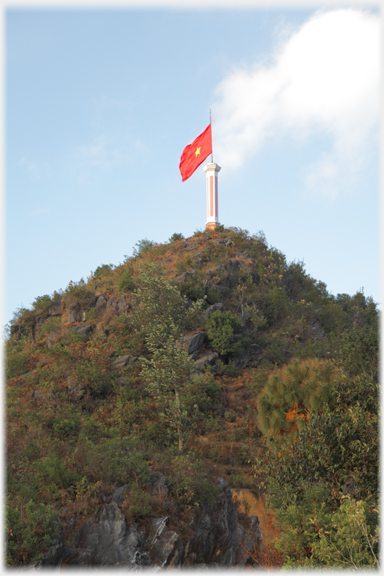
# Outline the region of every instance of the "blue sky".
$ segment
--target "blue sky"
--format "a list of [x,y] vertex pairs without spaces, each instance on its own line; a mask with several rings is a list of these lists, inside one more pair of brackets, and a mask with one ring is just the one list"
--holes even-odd
[[219,220],[225,225],[265,232],[268,243],[282,251],[289,261],[302,260],[309,275],[326,283],[330,293],[354,293],[361,288],[379,304],[379,76],[378,55],[379,27],[377,11],[368,8],[280,9],[211,10],[137,9],[43,9],[9,8],[5,13],[5,183],[6,261],[4,323],[8,323],[19,306],[29,307],[36,297],[67,287],[69,282],[87,278],[100,264],[120,264],[141,238],[164,242],[176,231],[187,237],[205,226],[205,175],[202,166],[183,184],[178,167],[182,149],[207,127],[211,107],[214,159],[222,168],[219,177]]

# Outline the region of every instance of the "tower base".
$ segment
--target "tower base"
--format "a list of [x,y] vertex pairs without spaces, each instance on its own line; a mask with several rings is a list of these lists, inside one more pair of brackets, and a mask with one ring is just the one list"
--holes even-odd
[[213,229],[218,228],[216,227],[220,224],[217,222],[207,222],[205,226],[205,229]]

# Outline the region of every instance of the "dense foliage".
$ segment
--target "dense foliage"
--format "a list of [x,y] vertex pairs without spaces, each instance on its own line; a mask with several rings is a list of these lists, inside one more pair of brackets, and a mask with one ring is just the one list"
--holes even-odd
[[[7,563],[11,566],[28,565],[45,552],[59,522],[66,536],[95,514],[117,487],[130,483],[131,490],[123,502],[126,520],[145,524],[149,517],[164,515],[164,502],[150,490],[151,473],[161,472],[168,478],[170,527],[185,535],[197,508],[217,495],[217,478],[222,475],[233,488],[247,488],[266,496],[281,534],[276,545],[286,566],[376,566],[378,551],[377,507],[378,477],[378,312],[375,303],[363,294],[330,296],[324,284],[307,275],[301,262],[287,263],[283,253],[268,245],[263,234],[250,235],[246,230],[220,227],[213,231],[197,232],[188,240],[176,232],[165,245],[145,239],[135,244],[133,255],[117,266],[101,264],[86,281],[70,282],[66,289],[37,298],[30,309],[20,308],[15,314],[5,343],[7,387],[7,512],[6,517]],[[215,364],[198,369],[183,337],[205,334],[198,358],[220,355]],[[205,310],[219,302],[219,310]]]

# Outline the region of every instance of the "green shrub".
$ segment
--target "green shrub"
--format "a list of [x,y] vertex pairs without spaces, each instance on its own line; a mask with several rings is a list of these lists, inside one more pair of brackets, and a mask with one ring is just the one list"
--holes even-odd
[[53,422],[52,428],[54,432],[60,436],[65,437],[75,436],[78,432],[80,427],[80,423],[78,419],[68,419],[56,418]]
[[264,344],[264,356],[271,364],[281,366],[286,362],[285,349],[286,343],[276,336],[272,335],[272,336],[264,338],[259,342],[261,346],[263,341]]
[[153,241],[151,241],[146,238],[142,240],[138,241],[133,249],[133,253],[134,257],[142,256],[143,254],[152,250],[157,244]]
[[196,461],[193,456],[186,454],[181,454],[173,459],[172,464],[173,475],[169,480],[169,486],[173,494],[179,503],[186,506],[196,506],[213,501],[220,491],[219,487],[211,483],[207,478],[204,470],[205,466],[204,461]]
[[94,273],[94,277],[99,279],[100,280],[101,280],[106,276],[113,270],[114,266],[113,264],[104,264],[102,265],[97,267]]
[[88,388],[92,395],[103,397],[108,393],[112,380],[110,371],[100,367],[95,361],[86,360],[83,364],[77,364],[75,370],[76,377],[80,382]]
[[182,233],[174,233],[169,239],[168,241],[171,243],[176,242],[178,240],[184,239],[184,237]]
[[232,312],[228,311],[224,312],[217,310],[211,314],[206,323],[206,331],[209,339],[214,350],[223,356],[232,356],[236,354],[241,347],[235,339],[235,334],[240,332],[241,328],[241,322]]
[[61,317],[52,317],[45,321],[42,325],[39,331],[39,336],[47,335],[55,332],[59,330],[61,326]]
[[17,341],[8,341],[6,344],[6,373],[7,379],[22,375],[28,371],[28,364],[29,356],[28,352],[24,348],[25,337]]
[[52,298],[48,295],[44,295],[36,298],[34,302],[32,304],[33,307],[36,312],[41,312],[44,310],[53,303],[53,302]]
[[121,275],[118,281],[117,286],[119,294],[126,292],[130,292],[134,290],[136,286],[133,275],[133,266],[127,266]]
[[126,518],[127,523],[130,524],[135,521],[142,520],[150,514],[152,507],[151,502],[152,498],[150,493],[144,491],[137,481],[131,485],[130,490],[127,494],[123,503],[122,508]]
[[287,312],[290,307],[290,302],[284,289],[279,286],[275,286],[259,298],[258,304],[262,314],[270,325],[283,317]]
[[77,300],[84,304],[89,304],[94,296],[94,291],[90,290],[82,278],[79,282],[69,282],[69,283],[64,293],[64,300],[67,305],[76,300]]
[[200,412],[205,413],[209,412],[217,407],[220,396],[221,384],[215,381],[213,375],[208,372],[204,372],[203,374],[195,375],[188,387],[185,394],[184,402],[185,408],[192,413],[195,406]]
[[60,494],[60,490],[69,486],[76,476],[71,470],[67,468],[64,462],[55,454],[49,454],[49,455],[33,463],[40,492],[48,493],[50,499],[55,500]]
[[379,356],[379,345],[378,326],[372,326],[366,325],[361,327],[355,322],[351,328],[343,333],[342,338],[342,344],[340,348],[340,354],[345,368],[349,373],[352,376],[362,373],[366,374],[369,378],[376,379],[378,374]]
[[199,300],[204,298],[205,292],[203,287],[201,283],[193,280],[185,280],[187,281],[178,283],[177,287],[179,290],[181,295],[186,298],[195,301]]
[[16,566],[20,564],[27,564],[38,558],[45,550],[57,529],[57,525],[54,525],[54,520],[58,517],[58,513],[52,511],[52,506],[47,506],[43,503],[37,504],[30,499],[22,513],[17,508],[15,503],[9,501],[7,505],[6,518],[7,562],[8,566]]
[[82,447],[81,453],[85,453],[85,459],[82,463],[81,474],[86,476],[91,482],[102,480],[103,484],[108,485],[115,484],[122,485],[131,481],[138,481],[142,483],[148,482],[150,478],[150,474],[148,465],[143,456],[142,452],[135,447],[135,442],[129,437],[124,437],[102,438],[96,440],[98,434],[94,433],[95,442],[81,436],[78,446],[78,450]]

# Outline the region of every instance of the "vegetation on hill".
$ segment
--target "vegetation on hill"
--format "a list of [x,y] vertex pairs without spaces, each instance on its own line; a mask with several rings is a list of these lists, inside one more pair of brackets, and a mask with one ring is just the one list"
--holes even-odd
[[6,341],[7,413],[7,502],[6,523],[7,561],[10,566],[28,565],[46,550],[59,523],[66,539],[119,487],[128,483],[133,487],[123,503],[127,521],[145,525],[150,516],[161,516],[164,503],[149,490],[151,472],[160,471],[168,478],[170,527],[185,536],[197,508],[217,495],[217,477],[222,476],[232,488],[248,488],[258,495],[264,494],[273,513],[279,536],[274,546],[284,566],[378,566],[378,312],[375,302],[362,293],[329,295],[325,284],[310,277],[300,262],[288,263],[281,251],[269,246],[263,234],[250,235],[246,230],[219,226],[216,230],[197,232],[188,240],[175,232],[167,244],[159,244],[145,239],[137,243],[131,256],[118,266],[100,265],[86,281],[70,282],[65,290],[37,298],[30,309],[17,310]]

